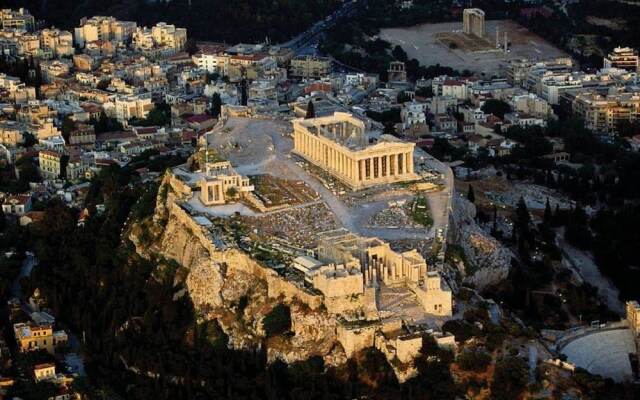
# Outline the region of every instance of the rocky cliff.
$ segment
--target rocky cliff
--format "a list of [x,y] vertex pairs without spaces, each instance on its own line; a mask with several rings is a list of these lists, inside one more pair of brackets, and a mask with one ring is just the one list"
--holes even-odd
[[[320,296],[303,290],[279,277],[276,272],[264,266],[236,247],[220,249],[214,245],[210,232],[196,223],[177,203],[188,194],[172,174],[166,174],[160,187],[155,213],[152,220],[145,221],[133,227],[129,236],[138,253],[149,259],[163,258],[173,260],[189,272],[184,282],[200,319],[216,319],[229,338],[230,346],[240,349],[257,348],[267,344],[267,353],[270,360],[280,359],[288,363],[307,359],[312,356],[322,356],[328,364],[336,365],[346,362],[345,353],[337,339],[335,318],[327,313]],[[262,326],[262,320],[279,302],[290,306],[293,335],[282,335],[266,339]]]
[[463,253],[460,258],[458,267],[465,283],[471,284],[480,289],[499,282],[505,279],[509,273],[512,255],[511,251],[505,247],[501,243],[481,229],[475,221],[476,210],[474,205],[465,199],[456,196],[454,200],[452,217],[454,229],[454,233],[450,239],[451,243],[461,249]]

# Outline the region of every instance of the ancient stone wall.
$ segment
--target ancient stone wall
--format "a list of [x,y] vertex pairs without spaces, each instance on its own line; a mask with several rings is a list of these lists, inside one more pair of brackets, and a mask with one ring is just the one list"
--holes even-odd
[[359,351],[369,347],[373,347],[375,343],[374,338],[376,333],[380,327],[380,323],[370,323],[361,325],[339,324],[337,328],[337,337],[343,348],[347,357],[349,358]]

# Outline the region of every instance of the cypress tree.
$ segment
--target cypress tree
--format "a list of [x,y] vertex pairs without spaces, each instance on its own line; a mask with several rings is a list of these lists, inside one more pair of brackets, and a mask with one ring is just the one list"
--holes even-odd
[[549,226],[551,225],[552,219],[552,213],[549,199],[547,196],[543,220],[544,225]]
[[475,195],[474,190],[472,185],[469,185],[468,189],[467,198],[471,203],[475,203]]
[[305,119],[308,119],[315,118],[315,110],[313,102],[310,100],[307,105],[307,107]]
[[221,112],[221,109],[222,103],[220,95],[218,93],[214,93],[212,97],[212,101],[211,114],[214,118],[218,118]]

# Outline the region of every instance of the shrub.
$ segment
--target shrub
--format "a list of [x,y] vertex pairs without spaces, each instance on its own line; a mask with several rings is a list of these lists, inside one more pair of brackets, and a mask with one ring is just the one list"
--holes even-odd
[[508,356],[499,360],[496,364],[496,368],[494,376],[494,380],[491,385],[491,393],[492,399],[500,400],[517,399],[525,388],[527,381],[527,365],[523,359]]
[[477,372],[482,371],[488,366],[491,361],[491,355],[482,350],[476,349],[472,349],[467,351],[463,351],[458,357],[457,361],[461,369],[468,371],[473,371]]

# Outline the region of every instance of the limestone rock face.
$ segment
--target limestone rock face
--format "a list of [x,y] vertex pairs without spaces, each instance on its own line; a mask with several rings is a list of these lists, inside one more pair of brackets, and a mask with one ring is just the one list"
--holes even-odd
[[477,289],[482,289],[487,286],[498,283],[506,278],[510,270],[512,252],[480,227],[475,221],[476,210],[474,205],[465,199],[456,196],[453,205],[454,211],[452,215],[455,227],[455,234],[452,242],[460,246],[463,250],[468,263],[472,267],[467,269],[461,267],[464,282],[474,285]]
[[291,363],[308,359],[314,356],[321,356],[325,358],[325,362],[334,363],[344,360],[346,363],[346,357],[342,348],[337,342],[335,319],[324,312],[312,310],[302,304],[291,304],[292,329],[293,335],[285,340],[278,338],[269,341],[268,356],[269,361],[279,359],[287,363]]
[[[260,265],[248,255],[236,248],[221,250],[216,248],[205,229],[197,225],[186,212],[177,205],[183,196],[172,186],[172,177],[167,173],[160,187],[156,209],[152,221],[133,228],[129,236],[139,254],[147,258],[158,257],[174,260],[189,271],[184,283],[199,317],[208,320],[216,319],[225,333],[229,336],[229,346],[239,349],[259,348],[267,342],[267,354],[270,361],[279,359],[288,363],[305,360],[313,356],[322,356],[328,365],[337,365],[346,362],[346,356],[336,337],[336,319],[323,308],[321,299],[304,292],[285,282],[273,271]],[[292,335],[282,335],[266,340],[261,320],[280,302],[287,304],[291,309]]]
[[224,284],[224,280],[219,268],[217,268],[207,261],[193,265],[186,280],[186,286],[193,302],[196,307],[201,309],[205,307],[223,307],[223,302],[222,289]]

